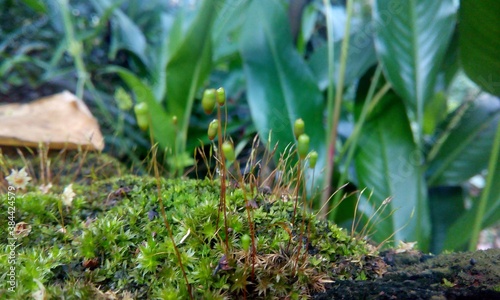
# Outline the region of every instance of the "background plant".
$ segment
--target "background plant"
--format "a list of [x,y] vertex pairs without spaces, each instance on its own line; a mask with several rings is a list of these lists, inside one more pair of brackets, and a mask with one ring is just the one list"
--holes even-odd
[[[91,5],[85,2],[71,2],[66,5],[56,0],[40,1],[7,1],[0,2],[2,10],[0,38],[2,44],[1,48],[2,64],[0,75],[2,83],[0,90],[0,102],[26,102],[67,89],[72,91],[76,94],[84,91],[84,98],[100,122],[103,133],[106,139],[106,151],[112,152],[115,156],[139,166],[149,147],[149,142],[138,129],[134,119],[129,113],[119,110],[113,96],[115,89],[116,78],[102,75],[102,66],[112,63],[124,64],[123,54],[113,58],[107,57],[107,26],[110,14],[98,15]],[[84,62],[78,63],[85,69],[78,69],[73,56],[67,51],[70,44],[77,45],[79,58]],[[67,34],[68,30],[73,30],[73,35]],[[84,89],[76,89],[84,83]],[[63,19],[63,13],[68,16]]]
[[[370,202],[363,200],[359,207],[366,217],[388,197],[392,197],[391,209],[381,216],[372,237],[379,242],[396,231],[395,240],[417,240],[422,249],[456,248],[464,243],[472,232],[465,228],[465,219],[454,221],[454,216],[461,215],[470,218],[477,211],[475,224],[480,227],[494,224],[498,219],[499,193],[488,190],[483,195],[483,202],[475,201],[473,210],[466,211],[464,203],[468,193],[461,186],[472,176],[489,167],[489,182],[498,174],[498,163],[493,143],[499,116],[498,100],[490,96],[473,97],[455,110],[451,109],[447,93],[460,64],[464,64],[467,74],[487,91],[498,94],[492,85],[484,87],[484,77],[496,78],[497,74],[489,68],[480,78],[467,71],[472,66],[475,72],[480,72],[476,62],[458,55],[463,47],[472,47],[466,35],[457,39],[458,32],[475,28],[464,5],[471,5],[466,0],[459,8],[453,1],[431,2],[376,1],[374,7],[364,6],[362,2],[348,1],[345,9],[315,2],[308,5],[316,9],[315,17],[325,19],[328,35],[323,47],[318,47],[303,58],[295,45],[287,27],[276,25],[286,23],[286,9],[275,2],[255,1],[248,7],[248,15],[266,16],[262,22],[249,17],[245,23],[240,45],[247,82],[249,104],[252,109],[252,116],[261,136],[272,129],[275,141],[279,141],[283,149],[292,138],[292,121],[296,117],[312,120],[306,123],[315,128],[310,140],[323,158],[336,149],[335,161],[327,161],[335,166],[333,181],[323,184],[338,186],[344,183],[337,179],[342,178],[359,188],[368,187],[374,191]],[[349,221],[354,205],[347,201],[332,213],[338,222]],[[332,14],[338,14],[353,24],[344,35],[333,23]],[[338,125],[324,133],[320,113],[326,109],[326,120],[339,118]],[[488,57],[491,65],[499,63],[491,55],[483,54],[485,41],[475,44],[473,52]],[[491,19],[482,19],[486,29],[483,36],[495,40],[491,13]],[[378,62],[385,78],[372,81],[373,69],[366,69]],[[455,235],[447,235],[449,227],[462,229],[461,241],[453,240]],[[487,215],[481,218],[480,203],[490,208]],[[338,138],[328,144],[324,136],[334,135],[339,130]],[[337,109],[331,110],[333,93],[335,89]],[[371,85],[383,93],[369,95]],[[457,12],[461,17],[460,27],[456,27]],[[342,131],[346,123],[356,129]],[[446,218],[441,217],[444,211],[453,213]],[[320,93],[329,90],[326,101]],[[371,11],[371,16],[362,14],[363,9]],[[320,161],[320,169],[325,167],[325,160]],[[287,113],[279,113],[284,107]],[[339,116],[329,117],[337,112]]]

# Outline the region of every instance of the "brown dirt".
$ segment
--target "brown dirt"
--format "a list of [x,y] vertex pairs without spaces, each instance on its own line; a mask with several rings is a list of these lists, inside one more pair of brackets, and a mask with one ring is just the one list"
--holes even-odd
[[397,254],[393,251],[387,251],[381,254],[388,267],[387,272],[379,279],[363,281],[339,281],[331,284],[326,292],[315,296],[314,300],[331,299],[431,299],[435,300],[442,299],[500,299],[500,249],[492,249],[483,251],[443,254],[437,256],[427,255],[414,251]]

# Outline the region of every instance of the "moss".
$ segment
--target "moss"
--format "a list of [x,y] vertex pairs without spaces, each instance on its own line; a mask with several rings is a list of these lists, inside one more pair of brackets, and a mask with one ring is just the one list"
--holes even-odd
[[[44,286],[47,297],[84,298],[101,298],[122,297],[126,294],[138,299],[172,299],[187,298],[187,290],[175,250],[165,225],[159,203],[156,178],[126,175],[92,182],[84,181],[73,186],[76,196],[70,209],[61,205],[60,188],[45,196],[32,187],[28,192],[16,194],[16,222],[25,222],[32,226],[30,234],[16,241],[15,259],[17,287],[14,293],[8,292],[8,281],[2,280],[0,284],[0,296],[7,295],[12,298],[23,299],[41,288],[36,279]],[[242,189],[228,187],[227,206],[228,238],[230,249],[224,249],[225,233],[222,216],[219,212],[220,182],[208,180],[160,179],[160,193],[170,227],[195,298],[203,299],[271,298],[279,297],[302,298],[324,289],[325,283],[335,279],[371,278],[377,275],[368,262],[374,253],[364,242],[353,238],[334,225],[314,218],[311,214],[298,215],[292,225],[293,202],[275,198],[271,195],[245,193],[259,204],[251,210],[251,219],[255,227],[256,253],[243,249],[241,237],[250,232],[244,196]],[[0,274],[6,274],[10,266],[8,259],[9,250],[7,236],[1,236]],[[7,211],[8,195],[1,195],[0,210]],[[8,228],[7,222],[2,218],[0,228]]]

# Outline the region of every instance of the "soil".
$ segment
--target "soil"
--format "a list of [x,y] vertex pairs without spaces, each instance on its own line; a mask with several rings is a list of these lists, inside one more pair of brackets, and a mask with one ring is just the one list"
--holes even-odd
[[313,299],[317,300],[332,299],[431,299],[435,300],[444,299],[500,299],[500,249],[492,249],[488,250],[472,252],[443,254],[435,256],[423,254],[417,251],[410,251],[403,253],[397,253],[393,250],[382,252],[382,256],[387,265],[387,272],[380,278],[374,280],[358,281],[353,280],[339,281],[331,284],[325,293],[318,294]]

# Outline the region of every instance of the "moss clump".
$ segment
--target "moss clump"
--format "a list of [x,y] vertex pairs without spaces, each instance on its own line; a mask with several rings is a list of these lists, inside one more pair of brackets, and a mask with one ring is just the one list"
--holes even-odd
[[[0,284],[0,297],[24,299],[34,292],[43,292],[48,297],[110,299],[115,296],[142,299],[186,299],[188,294],[173,244],[167,232],[159,205],[156,179],[149,177],[124,176],[97,181],[89,185],[73,185],[76,196],[71,207],[63,206],[60,193],[42,194],[38,191],[16,192],[16,223],[25,222],[32,228],[29,234],[16,240],[14,265],[9,262],[9,241],[6,235],[0,237],[0,274],[6,274],[11,266],[15,267],[17,286],[14,292],[9,291],[8,281],[2,280]],[[161,194],[169,223],[195,298],[200,299],[280,298],[289,297],[293,299],[305,297],[324,289],[326,283],[336,279],[369,278],[377,275],[369,262],[374,253],[364,242],[353,238],[334,225],[316,219],[310,214],[298,214],[292,225],[293,202],[270,195],[253,193],[248,189],[245,194],[255,202],[250,212],[255,230],[256,253],[252,253],[250,248],[242,246],[241,237],[250,233],[243,190],[228,187],[227,213],[229,249],[224,249],[225,233],[222,216],[219,212],[219,182],[208,180],[160,180]],[[0,210],[8,210],[8,195],[1,195]],[[2,218],[0,228],[8,228],[8,223]]]

